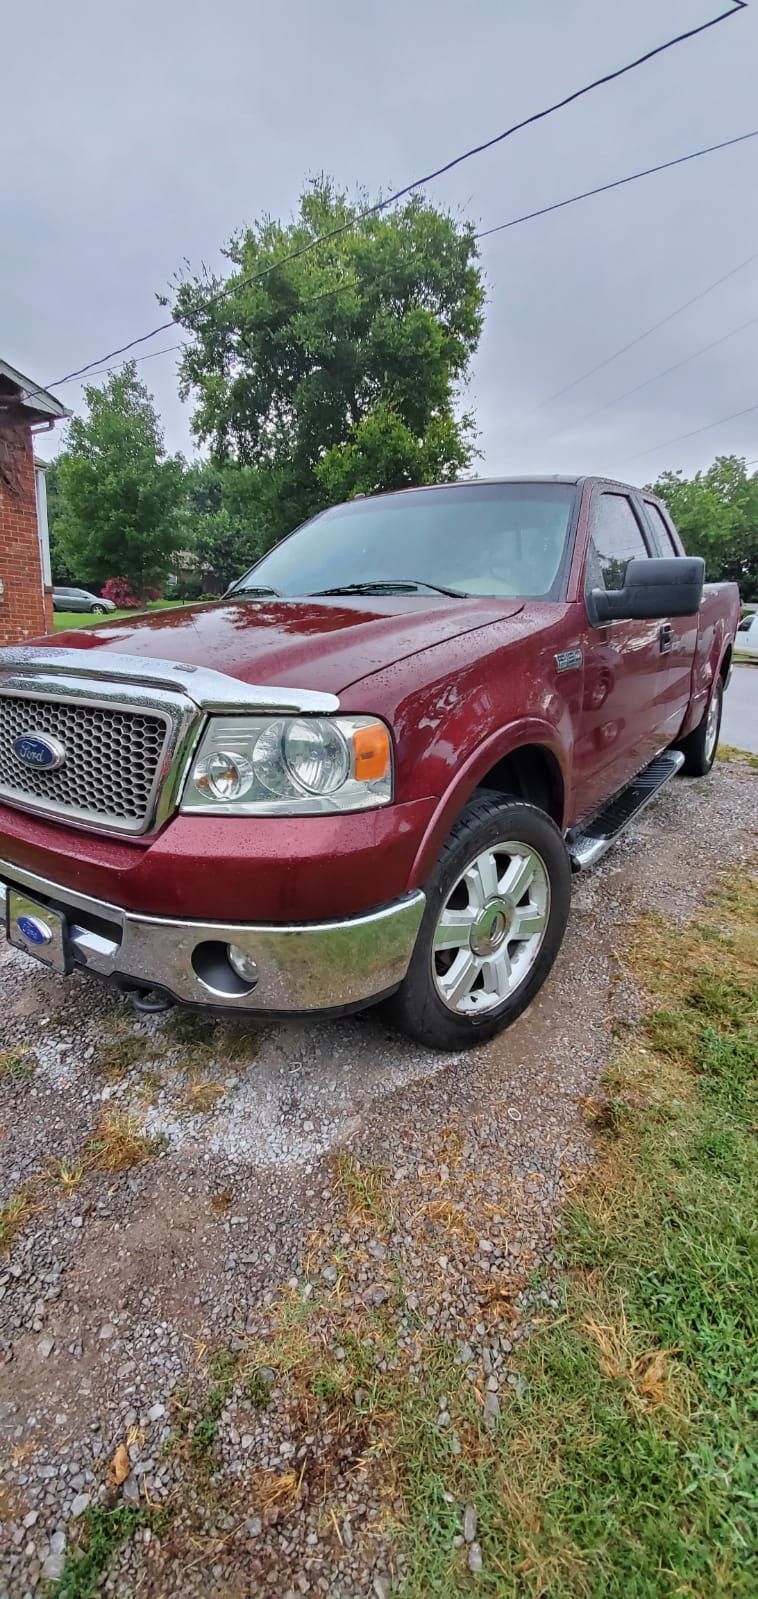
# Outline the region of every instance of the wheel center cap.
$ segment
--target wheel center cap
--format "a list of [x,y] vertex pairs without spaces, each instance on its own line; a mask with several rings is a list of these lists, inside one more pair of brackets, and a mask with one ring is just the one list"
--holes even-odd
[[499,948],[507,937],[511,924],[511,915],[510,908],[502,898],[497,898],[490,901],[478,914],[471,930],[469,942],[473,953],[481,957],[489,955]]

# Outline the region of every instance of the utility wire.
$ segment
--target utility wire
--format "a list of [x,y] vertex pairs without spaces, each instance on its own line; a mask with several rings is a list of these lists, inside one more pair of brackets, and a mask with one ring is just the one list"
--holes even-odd
[[690,153],[686,155],[640,171],[530,212],[475,234],[475,239],[480,240],[509,229],[531,220],[574,204],[585,199],[620,187],[645,177],[688,162],[700,157],[756,137],[758,129],[750,132]]
[[586,422],[631,396],[691,362],[707,352],[729,340],[758,322],[758,316],[754,316],[728,332],[629,389],[604,402],[575,422],[569,422],[540,437],[543,443],[572,429],[580,427]]
[[[740,143],[758,136],[758,129],[746,134],[691,152],[686,155],[631,174],[607,184],[599,186],[474,234],[474,239],[479,240],[530,221],[541,216],[561,209],[596,195]],[[355,280],[350,279],[334,287],[299,302],[295,311],[295,315],[305,308],[322,300],[334,297],[357,286]],[[92,376],[106,375],[126,364],[127,358],[123,361],[106,368],[95,367],[91,371]],[[176,343],[154,353],[158,355],[184,347],[184,343]],[[68,377],[57,381],[53,387],[61,387],[64,383],[77,381],[77,376],[73,374]],[[149,354],[134,358],[137,363],[151,359]]]
[[[227,283],[204,301],[202,309],[209,309],[228,294],[261,281],[280,268],[304,256],[320,245],[331,241],[457,167],[464,162],[502,143],[513,135],[561,110],[599,88],[617,80],[672,48],[718,25],[746,8],[747,0],[731,0],[730,8],[710,19],[671,38],[624,65],[605,74],[509,127],[491,138],[465,151],[320,236],[307,242],[262,270]],[[150,331],[27,394],[27,400],[62,385],[123,354],[176,325],[181,320],[174,315]]]
[[[177,350],[185,348],[184,341],[180,341],[173,344],[135,358],[132,364],[138,364]],[[128,357],[123,361],[111,366],[97,369],[91,373],[92,377],[107,375],[130,363]]]
[[[114,365],[102,368],[98,366],[89,374],[93,377],[107,375],[130,363],[136,365],[173,351],[188,348],[186,341],[180,341],[156,351],[132,358],[128,357]],[[357,286],[355,280],[348,280],[331,289],[300,301],[296,309],[295,316],[307,307]],[[77,381],[73,377],[57,382],[55,387],[60,387],[65,382]],[[42,392],[38,390],[32,392],[37,393]]]
[[646,329],[634,338],[557,391],[537,403],[533,409],[538,410],[552,403],[607,366],[703,298],[715,289],[758,259],[757,251],[743,261],[709,284],[703,289]]
[[719,426],[752,413],[758,410],[758,403],[737,412],[721,418],[715,421],[664,441],[653,446],[648,449],[625,459],[629,462],[637,460],[669,446],[692,438]]

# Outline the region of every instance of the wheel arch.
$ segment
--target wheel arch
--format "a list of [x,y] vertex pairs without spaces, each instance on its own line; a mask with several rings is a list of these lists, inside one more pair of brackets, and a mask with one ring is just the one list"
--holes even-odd
[[411,886],[421,886],[427,879],[457,818],[477,790],[512,795],[541,809],[563,830],[566,804],[565,758],[552,729],[537,724],[509,736],[497,734],[483,744],[462,768],[436,808],[417,852],[411,876]]

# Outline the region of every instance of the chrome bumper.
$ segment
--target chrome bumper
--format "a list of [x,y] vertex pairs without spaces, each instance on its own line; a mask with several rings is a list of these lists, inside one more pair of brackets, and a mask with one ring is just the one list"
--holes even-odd
[[[340,921],[298,925],[223,924],[143,916],[80,894],[0,859],[0,925],[5,921],[8,888],[16,888],[65,914],[72,963],[126,986],[161,989],[183,1003],[257,1012],[297,1012],[341,1009],[365,1003],[399,985],[407,971],[424,909],[425,895],[419,890],[382,909]],[[238,947],[256,964],[257,980],[246,985],[235,973],[226,955],[230,944]]]

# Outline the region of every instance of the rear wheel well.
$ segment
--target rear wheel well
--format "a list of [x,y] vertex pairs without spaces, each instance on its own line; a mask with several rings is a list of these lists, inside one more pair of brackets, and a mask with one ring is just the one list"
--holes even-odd
[[560,828],[563,824],[564,800],[564,783],[559,763],[551,751],[540,745],[524,745],[508,753],[481,780],[478,786],[480,790],[512,795],[536,806],[550,816]]
[[731,665],[732,655],[732,646],[728,645],[723,656],[720,668],[720,676],[724,684]]

